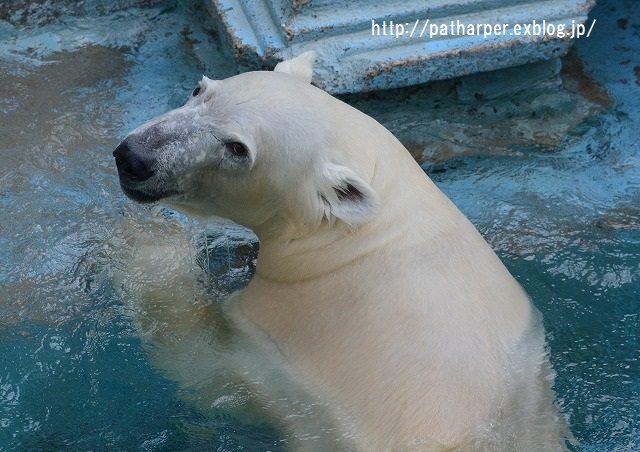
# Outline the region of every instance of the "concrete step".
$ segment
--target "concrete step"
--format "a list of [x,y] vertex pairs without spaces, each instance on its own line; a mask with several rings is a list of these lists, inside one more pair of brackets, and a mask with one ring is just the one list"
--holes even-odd
[[595,0],[517,0],[433,0],[420,2],[403,0],[381,2],[358,0],[349,3],[331,0],[213,0],[209,3],[225,47],[243,69],[271,68],[279,61],[312,49],[319,53],[314,82],[331,93],[349,93],[401,87],[499,69],[562,56],[569,50],[577,31],[585,35],[594,24],[584,24]]

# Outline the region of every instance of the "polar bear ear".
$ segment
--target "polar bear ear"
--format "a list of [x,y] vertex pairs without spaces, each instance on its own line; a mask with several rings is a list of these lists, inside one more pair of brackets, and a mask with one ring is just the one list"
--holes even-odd
[[306,83],[310,83],[312,78],[313,66],[317,54],[315,50],[308,51],[292,59],[283,61],[277,64],[273,72],[280,72],[289,74],[298,79]]
[[371,186],[364,181],[350,169],[344,166],[329,163],[324,167],[323,176],[323,185],[318,192],[324,207],[324,216],[332,223],[338,219],[351,226],[358,226],[371,220],[377,211],[378,203],[378,196]]

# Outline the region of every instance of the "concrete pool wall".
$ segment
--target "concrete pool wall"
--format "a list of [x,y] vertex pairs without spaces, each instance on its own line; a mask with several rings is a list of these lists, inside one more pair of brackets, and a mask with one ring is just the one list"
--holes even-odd
[[432,0],[428,1],[398,0],[387,2],[360,0],[348,2],[333,0],[311,1],[277,0],[210,0],[209,4],[226,53],[245,69],[272,68],[276,62],[312,49],[318,51],[318,61],[314,82],[330,93],[348,93],[408,86],[561,57],[566,54],[574,39],[591,34],[594,23],[584,24],[595,0],[518,0]]

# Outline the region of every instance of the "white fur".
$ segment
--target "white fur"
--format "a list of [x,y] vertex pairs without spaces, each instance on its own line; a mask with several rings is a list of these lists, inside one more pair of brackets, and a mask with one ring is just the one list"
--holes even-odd
[[308,51],[295,58],[278,63],[274,69],[275,72],[282,72],[290,75],[305,83],[311,83],[313,72],[313,64],[317,56],[316,51]]
[[[513,450],[562,450],[565,425],[552,404],[548,363],[544,348],[544,334],[528,298],[474,227],[426,176],[398,140],[376,121],[309,85],[313,54],[278,64],[276,71],[248,73],[220,81],[201,80],[201,92],[180,109],[167,113],[131,133],[131,143],[144,143],[149,127],[160,124],[170,139],[156,141],[154,149],[136,149],[157,155],[156,175],[135,188],[162,197],[181,210],[200,216],[223,216],[253,229],[262,241],[256,274],[248,287],[231,298],[229,311],[223,312],[257,350],[271,350],[258,353],[286,371],[305,391],[324,401],[328,413],[343,427],[363,450],[463,448]],[[188,340],[211,327],[204,320],[171,326],[182,340],[179,350],[202,349],[202,342]],[[167,358],[158,362],[180,376],[200,366]],[[250,152],[246,159],[235,158],[224,149],[228,141],[242,141]]]

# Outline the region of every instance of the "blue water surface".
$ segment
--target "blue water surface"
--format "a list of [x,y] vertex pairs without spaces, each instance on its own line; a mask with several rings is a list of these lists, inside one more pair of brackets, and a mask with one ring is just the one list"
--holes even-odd
[[[282,442],[274,428],[252,425],[221,410],[206,417],[180,398],[181,389],[151,364],[125,304],[113,284],[113,274],[123,266],[129,238],[122,219],[143,231],[149,223],[177,222],[196,236],[207,227],[157,207],[149,209],[132,204],[120,191],[111,153],[125,133],[150,118],[183,103],[203,73],[214,79],[232,75],[237,70],[222,52],[203,2],[192,0],[184,2],[45,2],[16,7],[0,18],[0,286],[0,451],[29,450],[279,450]],[[476,225],[531,296],[544,318],[552,363],[557,373],[555,389],[579,444],[572,449],[584,451],[640,450],[640,34],[640,22],[632,0],[599,2],[591,15],[598,20],[592,36],[575,44],[585,67],[614,101],[570,132],[552,151],[521,150],[512,155],[468,156],[424,165],[425,171]],[[225,285],[239,260],[216,252],[222,259],[206,263]]]

